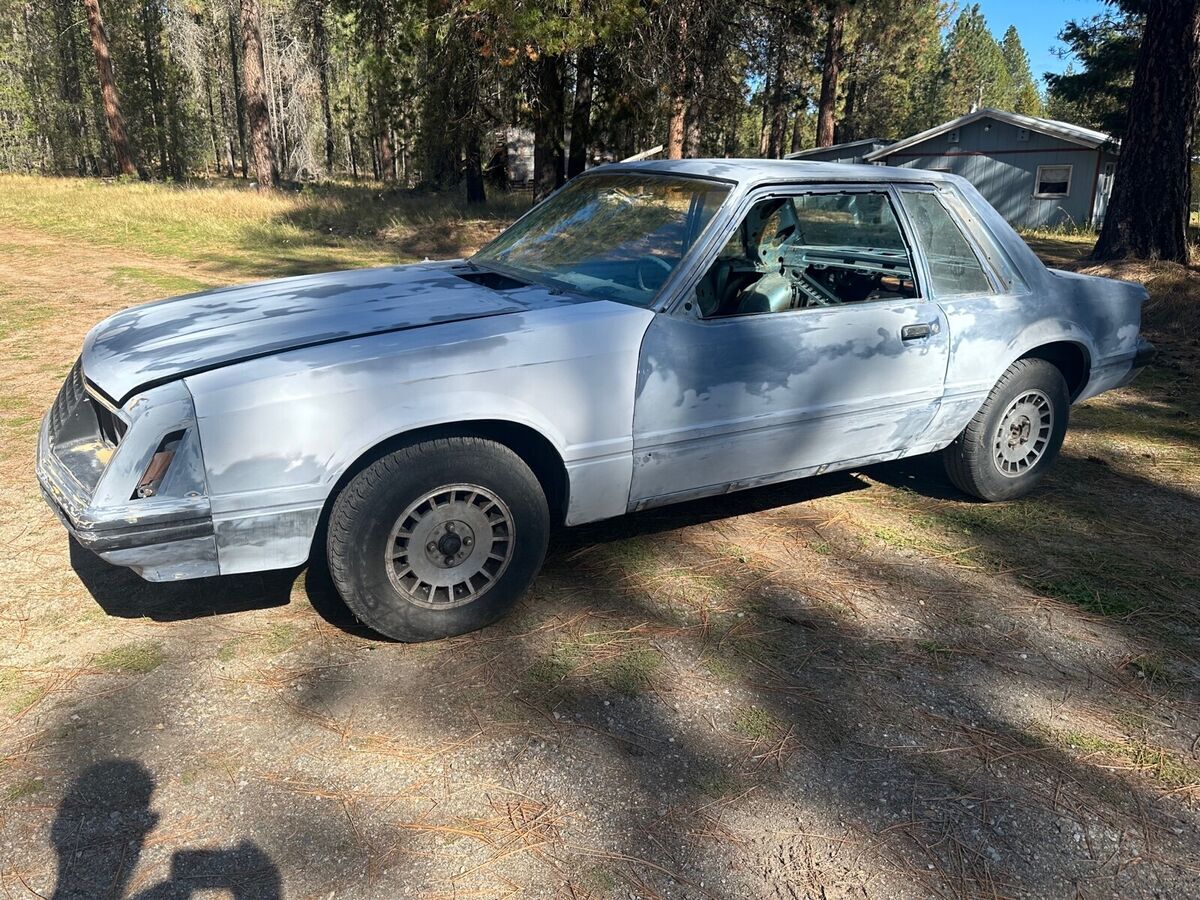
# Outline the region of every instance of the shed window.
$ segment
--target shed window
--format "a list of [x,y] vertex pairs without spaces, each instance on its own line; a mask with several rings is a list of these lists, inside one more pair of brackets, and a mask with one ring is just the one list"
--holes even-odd
[[1073,167],[1069,165],[1047,165],[1038,167],[1034,196],[1041,198],[1056,198],[1069,196]]

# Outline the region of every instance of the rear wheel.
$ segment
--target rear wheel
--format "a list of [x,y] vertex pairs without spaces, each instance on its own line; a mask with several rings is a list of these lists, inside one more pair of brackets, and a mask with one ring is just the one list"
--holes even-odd
[[385,456],[355,476],[337,497],[330,515],[327,552],[331,577],[345,603],[364,624],[385,635],[401,641],[423,641],[452,636],[483,627],[504,615],[534,580],[544,558],[550,522],[546,500],[536,476],[514,452],[496,442],[466,437],[442,439],[416,444]]
[[1015,499],[1029,493],[1058,455],[1068,424],[1070,397],[1064,377],[1053,364],[1040,359],[1022,359],[1013,364],[1000,379],[979,411],[955,441],[942,452],[947,474],[958,488],[979,498],[991,501]]

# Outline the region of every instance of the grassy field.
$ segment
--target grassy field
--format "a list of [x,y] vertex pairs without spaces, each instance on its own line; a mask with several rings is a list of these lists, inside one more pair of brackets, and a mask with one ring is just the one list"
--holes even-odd
[[[1195,896],[1200,892],[1200,658],[1200,386],[1199,273],[1176,266],[1129,265],[1095,270],[1149,284],[1148,331],[1164,351],[1161,363],[1132,386],[1077,407],[1062,460],[1033,498],[994,506],[967,501],[947,484],[934,461],[918,460],[684,505],[556,535],[544,574],[510,620],[478,634],[427,646],[390,645],[359,629],[320,578],[304,571],[154,586],[72,548],[38,495],[31,468],[36,427],[92,323],[113,310],[161,295],[253,278],[469,253],[528,203],[508,197],[478,213],[446,201],[344,186],[264,198],[233,186],[171,187],[0,177],[0,614],[0,886],[10,896],[129,896],[145,890],[242,890],[241,896],[338,897],[742,897]],[[1087,238],[1045,235],[1030,240],[1051,263],[1087,270]]]

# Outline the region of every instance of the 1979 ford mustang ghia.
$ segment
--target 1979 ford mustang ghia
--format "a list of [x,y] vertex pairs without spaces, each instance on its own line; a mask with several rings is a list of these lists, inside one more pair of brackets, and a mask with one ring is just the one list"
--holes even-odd
[[129,309],[96,325],[40,429],[37,470],[46,498],[81,545],[154,581],[291,567],[324,552],[340,595],[363,622],[394,639],[425,640],[473,630],[501,616],[532,582],[543,560],[549,530],[697,497],[940,450],[955,485],[986,501],[1020,497],[1033,487],[1060,450],[1071,404],[1129,382],[1153,352],[1139,336],[1142,287],[1047,269],[969,183],[935,172],[837,164],[716,160],[609,165],[577,177],[470,259],[335,273],[215,290]]

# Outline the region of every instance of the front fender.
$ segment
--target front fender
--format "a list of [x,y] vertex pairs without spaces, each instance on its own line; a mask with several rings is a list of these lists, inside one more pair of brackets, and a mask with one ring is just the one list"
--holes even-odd
[[196,400],[222,573],[300,564],[307,558],[317,521],[333,487],[353,463],[374,446],[416,429],[482,419],[514,422],[538,431],[561,454],[570,480],[569,524],[619,514],[626,510],[632,461],[631,425],[639,345],[652,313],[614,303],[596,302],[443,325],[296,350],[188,377],[188,385]]

